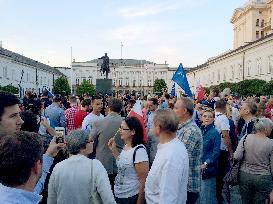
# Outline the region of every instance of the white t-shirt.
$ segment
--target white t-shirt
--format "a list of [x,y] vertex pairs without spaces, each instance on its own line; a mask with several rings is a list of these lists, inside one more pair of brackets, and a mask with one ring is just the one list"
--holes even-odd
[[[225,130],[229,131],[230,129],[229,121],[226,115],[223,114],[219,112],[215,112],[215,123],[214,121],[215,127],[220,134],[224,130]],[[221,141],[220,150],[223,150],[228,151],[227,145],[225,143],[223,136],[221,135]]]
[[89,134],[91,133],[92,126],[94,122],[100,119],[104,118],[104,117],[101,113],[99,116],[94,114],[92,112],[88,114],[84,119],[82,123],[82,130],[83,130]]
[[158,145],[158,150],[153,163],[150,171],[146,180],[145,187],[145,196],[147,204],[185,204],[187,199],[187,188],[189,173],[189,161],[187,151],[185,145],[178,139],[176,138],[167,143]]
[[[133,155],[135,148],[140,145],[137,145],[137,146],[131,149],[126,151],[124,149],[120,154],[119,159],[116,161],[118,169],[118,172],[115,180],[114,193],[117,198],[128,198],[138,194],[139,192],[139,179],[137,173],[133,164]],[[136,150],[135,159],[135,164],[138,163],[146,161],[148,162],[148,155],[145,148],[140,148]]]

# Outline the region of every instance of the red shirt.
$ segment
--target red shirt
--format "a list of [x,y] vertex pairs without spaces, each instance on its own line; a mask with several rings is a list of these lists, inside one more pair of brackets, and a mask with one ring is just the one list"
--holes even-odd
[[78,106],[77,105],[73,105],[72,107],[66,110],[65,109],[65,113],[66,125],[67,133],[70,133],[71,131],[76,129],[75,126],[75,114],[78,110]]
[[83,110],[78,110],[76,113],[74,118],[75,120],[74,119],[75,124],[75,128],[77,129],[82,127],[82,123],[84,119],[88,114],[89,113]]

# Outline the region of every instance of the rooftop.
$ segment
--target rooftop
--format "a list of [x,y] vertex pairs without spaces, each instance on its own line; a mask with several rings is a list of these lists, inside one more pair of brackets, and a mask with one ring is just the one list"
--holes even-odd
[[36,67],[39,69],[40,69],[53,73],[61,75],[63,75],[60,71],[50,66],[37,61],[24,56],[6,49],[0,47],[0,55],[10,58],[14,61],[20,63],[31,66]]

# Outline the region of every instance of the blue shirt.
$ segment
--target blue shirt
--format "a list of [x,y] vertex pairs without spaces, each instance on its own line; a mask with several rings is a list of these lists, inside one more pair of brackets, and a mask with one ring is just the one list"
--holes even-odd
[[20,189],[15,188],[7,187],[1,184],[0,185],[0,200],[1,204],[35,204],[39,203],[42,198],[43,197],[35,192],[31,192]]
[[[40,194],[42,191],[44,187],[44,185],[47,175],[49,172],[49,170],[53,163],[54,158],[49,156],[46,154],[44,154],[43,157],[43,165],[42,174],[38,182],[35,187],[34,191],[36,192],[34,193]],[[1,199],[1,195],[0,197]]]
[[45,117],[49,118],[50,122],[50,126],[53,128],[58,127],[65,127],[66,123],[65,124],[65,119],[64,110],[55,104],[53,103],[45,109],[44,113]]

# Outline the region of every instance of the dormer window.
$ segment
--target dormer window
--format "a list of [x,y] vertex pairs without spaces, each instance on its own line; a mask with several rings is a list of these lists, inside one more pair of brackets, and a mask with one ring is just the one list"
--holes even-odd
[[258,28],[259,24],[259,19],[257,19],[256,21],[256,25]]

